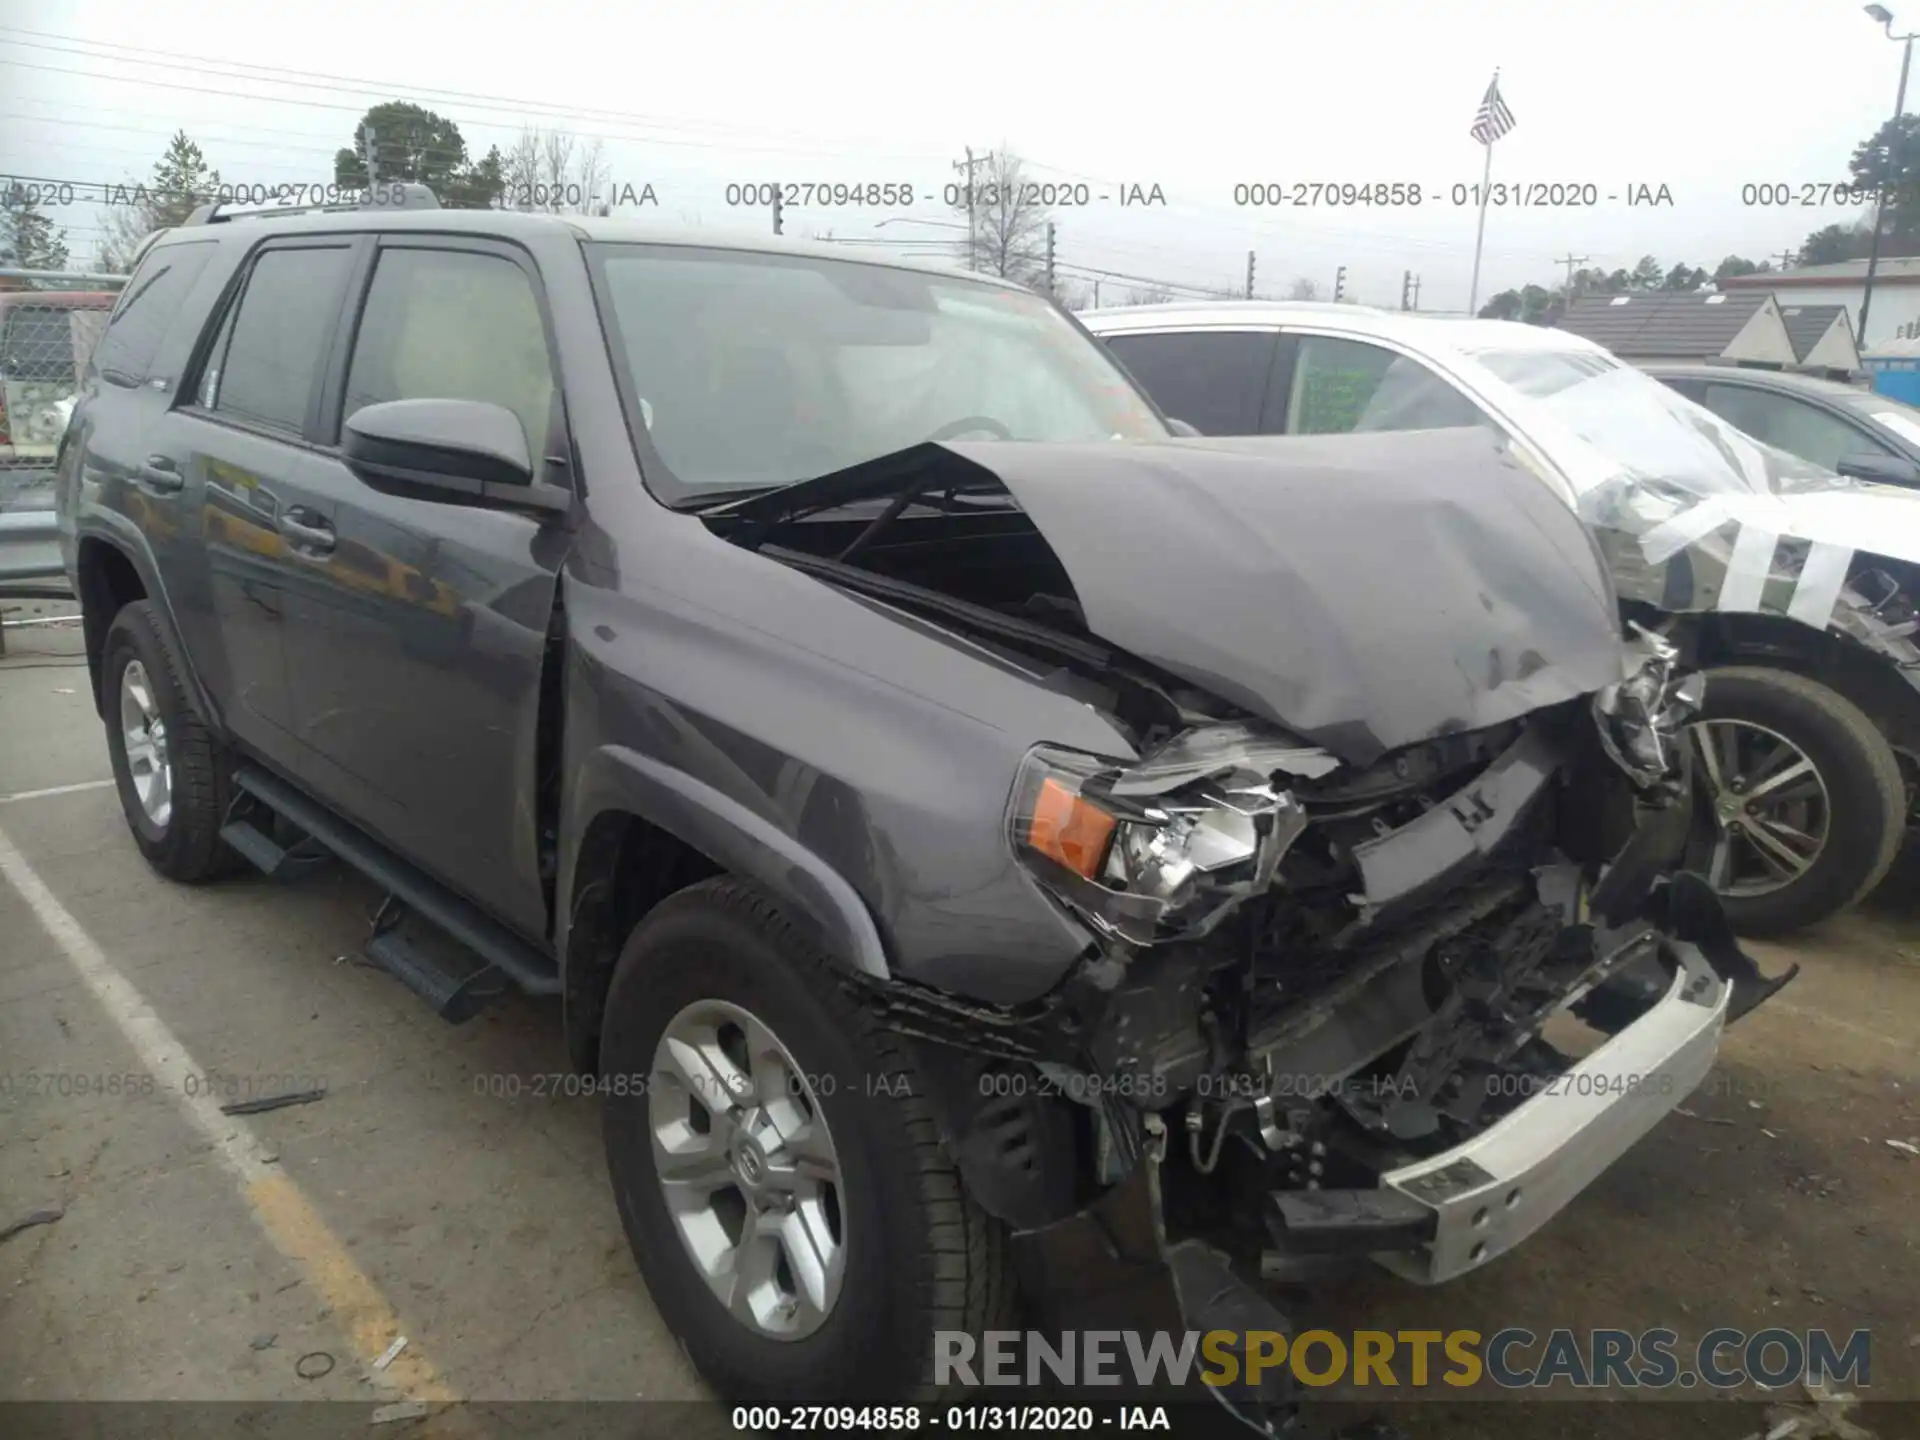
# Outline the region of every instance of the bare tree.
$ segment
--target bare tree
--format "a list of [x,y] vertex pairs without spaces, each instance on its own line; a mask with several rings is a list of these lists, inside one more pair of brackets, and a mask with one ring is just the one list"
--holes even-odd
[[1174,298],[1170,291],[1161,286],[1151,286],[1130,288],[1122,297],[1122,304],[1130,306],[1153,305],[1170,303]]
[[1294,280],[1289,288],[1286,298],[1295,301],[1314,301],[1319,299],[1319,288],[1316,281],[1308,277],[1299,277]]
[[610,167],[604,157],[602,143],[598,138],[583,143],[571,132],[530,128],[524,130],[504,156],[503,174],[505,181],[502,202],[507,209],[550,213],[607,214],[611,208],[603,193],[608,187]]
[[968,237],[958,245],[960,257],[967,267],[1044,289],[1046,280],[1046,231],[1050,207],[1039,202],[1043,189],[1027,180],[1020,157],[1002,148],[973,162],[970,191],[965,185],[954,211],[967,219]]
[[1076,312],[1092,308],[1093,302],[1092,287],[1085,282],[1066,276],[1057,276],[1052,297],[1065,309]]

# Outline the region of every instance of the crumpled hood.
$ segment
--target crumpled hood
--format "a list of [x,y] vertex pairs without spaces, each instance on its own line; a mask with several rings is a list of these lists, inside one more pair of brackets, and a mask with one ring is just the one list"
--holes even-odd
[[1065,567],[1093,634],[1357,762],[1444,733],[1485,728],[1619,681],[1624,664],[1616,599],[1593,540],[1574,512],[1481,430],[1099,444],[951,443],[944,447],[1000,480],[1036,524]]

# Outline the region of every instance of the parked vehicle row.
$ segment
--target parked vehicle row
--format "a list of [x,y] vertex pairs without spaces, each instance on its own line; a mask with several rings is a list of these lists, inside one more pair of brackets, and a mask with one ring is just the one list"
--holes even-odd
[[[64,541],[120,798],[136,845],[164,876],[209,882],[243,858],[286,879],[332,855],[387,891],[367,953],[455,1020],[507,983],[561,998],[570,1054],[599,1078],[615,1198],[650,1294],[701,1370],[730,1398],[815,1402],[924,1393],[937,1331],[1001,1328],[1014,1313],[1145,1329],[1287,1329],[1254,1274],[1371,1257],[1419,1284],[1470,1274],[1528,1238],[1700,1082],[1725,1027],[1778,989],[1739,948],[1711,886],[1680,868],[1700,818],[1686,745],[1702,686],[1658,635],[1626,632],[1604,556],[1554,476],[1488,428],[1239,441],[1180,438],[1108,354],[1046,300],[983,277],[769,241],[665,236],[612,220],[417,206],[189,224],[152,242],[96,353],[57,468]],[[1540,1033],[1572,1005],[1604,1034],[1577,1058]],[[1215,1395],[1251,1421],[1288,1401],[1272,1380]],[[464,969],[414,942],[426,924],[465,946]],[[1816,749],[1828,787],[1846,760]],[[1313,403],[1366,407],[1349,387]]]
[[[1860,484],[1754,440],[1716,413],[1568,332],[1506,322],[1440,320],[1341,305],[1226,303],[1100,311],[1083,318],[1164,408],[1211,435],[1304,435],[1467,429],[1491,435],[1512,460],[1580,513],[1600,541],[1627,619],[1660,634],[1709,675],[1705,709],[1690,730],[1702,799],[1716,826],[1689,854],[1719,892],[1739,930],[1774,935],[1818,921],[1852,904],[1881,881],[1900,846],[1920,765],[1920,649],[1914,645],[1915,562],[1920,562],[1920,498]],[[1382,550],[1382,572],[1398,558]]]
[[108,292],[0,291],[0,596],[60,594],[63,571],[53,516],[52,467],[74,407],[81,373],[116,297]]
[[1830,472],[1874,483],[1920,488],[1920,410],[1883,394],[1811,376],[1742,367],[1648,363],[1640,367],[1752,437]]

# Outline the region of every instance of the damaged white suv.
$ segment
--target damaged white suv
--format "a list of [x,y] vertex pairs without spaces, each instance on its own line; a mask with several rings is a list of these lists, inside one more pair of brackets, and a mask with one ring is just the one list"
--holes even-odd
[[1902,840],[1920,760],[1920,649],[1913,644],[1920,557],[1920,496],[1843,479],[1757,441],[1581,336],[1512,322],[1441,319],[1340,304],[1228,303],[1104,310],[1081,317],[1167,411],[1210,435],[1300,435],[1470,428],[1490,431],[1595,529],[1628,617],[1661,633],[1710,678],[1704,711],[1691,733],[1714,826],[1688,857],[1712,881],[1741,933],[1776,935],[1822,920],[1864,896],[1883,878]]

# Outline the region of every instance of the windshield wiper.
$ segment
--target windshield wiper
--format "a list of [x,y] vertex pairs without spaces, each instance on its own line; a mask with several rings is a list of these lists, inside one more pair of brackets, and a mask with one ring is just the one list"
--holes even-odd
[[708,491],[696,496],[676,502],[669,507],[679,513],[702,514],[723,508],[738,501],[785,487],[780,484],[761,486],[746,486]]
[[[742,498],[716,503],[698,512],[743,524],[745,532],[737,541],[743,548],[758,549],[775,530],[796,520],[865,500],[911,501],[938,493],[950,498],[963,494],[1006,494],[1004,483],[988,469],[935,442],[922,442],[905,449],[814,478],[753,492]],[[889,522],[905,507],[904,503],[881,518]]]

